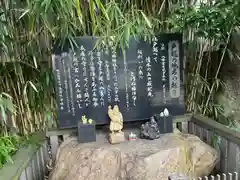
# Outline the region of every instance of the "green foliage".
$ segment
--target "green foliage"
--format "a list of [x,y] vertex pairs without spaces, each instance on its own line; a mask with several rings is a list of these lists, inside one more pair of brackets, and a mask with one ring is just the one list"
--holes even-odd
[[12,98],[13,102],[17,107],[17,115],[10,115],[12,120],[20,134],[26,134],[45,129],[47,125],[57,124],[50,121],[50,117],[54,117],[56,104],[55,99],[54,83],[52,74],[51,59],[51,54],[53,43],[59,42],[61,46],[66,42],[70,43],[73,48],[75,44],[73,36],[92,35],[103,37],[99,43],[103,44],[105,39],[111,39],[115,45],[126,46],[131,36],[136,38],[145,37],[149,38],[156,32],[160,32],[159,29],[165,29],[161,25],[162,20],[165,18],[164,13],[167,7],[164,1],[152,0],[151,2],[134,0],[135,1],[123,1],[119,0],[109,1],[91,0],[87,1],[77,0],[58,0],[54,1],[46,0],[41,1],[37,0],[30,1],[26,0],[6,0],[1,1],[0,12],[0,46],[1,50],[0,63],[0,84],[1,82],[0,92],[7,92]]
[[1,122],[6,122],[6,111],[10,111],[11,113],[15,113],[16,111],[15,105],[12,102],[12,97],[9,95],[3,92],[0,95],[0,102],[1,116],[3,121]]
[[[183,32],[186,58],[185,83],[185,99],[187,112],[200,112],[228,125],[234,120],[227,115],[226,110],[216,99],[220,90],[224,88],[221,73],[223,62],[230,56],[235,58],[234,53],[229,46],[231,33],[239,27],[240,13],[239,0],[218,0],[215,4],[210,1],[196,8],[195,1],[173,0],[103,0],[30,0],[1,0],[0,5],[0,94],[1,131],[3,135],[0,139],[0,168],[6,161],[11,161],[11,157],[19,147],[20,143],[18,136],[9,136],[7,126],[9,118],[20,135],[26,135],[39,130],[45,130],[48,126],[56,126],[56,122],[51,122],[55,115],[56,107],[54,85],[51,63],[51,53],[53,44],[59,40],[59,46],[68,41],[73,48],[76,44],[74,40],[74,36],[101,36],[99,44],[104,45],[105,40],[111,40],[115,46],[127,47],[130,37],[151,39],[152,35],[170,32]],[[28,138],[20,141],[26,144],[37,141]]]
[[231,34],[239,24],[240,10],[239,5],[239,1],[235,0],[226,1],[220,0],[215,3],[211,1],[204,4],[202,2],[198,8],[195,7],[195,1],[155,0],[129,0],[125,1],[121,0],[91,0],[87,1],[81,0],[31,0],[2,0],[0,6],[0,47],[1,51],[0,68],[0,79],[1,87],[0,92],[7,92],[12,98],[13,102],[17,107],[17,115],[13,115],[12,119],[21,135],[26,134],[36,131],[45,129],[48,124],[57,124],[49,122],[55,115],[55,98],[54,83],[51,71],[51,52],[53,44],[59,40],[59,45],[63,45],[67,40],[73,48],[75,46],[74,37],[86,35],[91,36],[100,36],[102,40],[98,42],[103,45],[106,40],[112,40],[115,46],[120,45],[122,48],[128,45],[130,37],[150,39],[155,34],[179,31],[184,33],[185,50],[186,58],[186,75],[185,92],[186,110],[189,112],[199,112],[217,118],[222,112],[222,107],[216,104],[215,98],[219,90],[223,87],[222,78],[219,73],[224,60],[232,49],[228,49],[229,39]]
[[13,103],[12,101],[12,97],[9,95],[3,92],[0,95],[0,110],[1,114],[0,115],[1,127],[3,127],[2,130],[3,132],[2,133],[6,135],[8,134],[8,132],[6,128],[7,120],[7,112],[9,112],[13,114],[16,114],[16,107]]
[[6,162],[10,162],[13,163],[12,158],[11,158],[18,149],[21,142],[19,137],[17,136],[7,136],[3,137],[0,137],[0,169]]
[[[99,0],[90,0],[89,3],[80,1],[72,0],[68,1],[64,0],[58,1],[47,1],[33,1],[25,3],[25,10],[19,18],[26,23],[31,34],[35,34],[37,23],[42,25],[41,31],[43,31],[49,35],[53,39],[57,38],[61,39],[60,44],[63,44],[67,39],[73,48],[76,44],[73,37],[77,36],[86,35],[101,36],[103,40],[114,38],[115,45],[127,46],[130,36],[134,36],[136,38],[140,36],[149,36],[154,34],[154,28],[160,24],[160,21],[152,16],[148,17],[135,3],[118,1],[109,1],[104,4]],[[36,35],[34,38],[38,38]]]
[[220,0],[215,3],[211,2],[201,3],[198,7],[186,5],[179,6],[174,9],[170,17],[168,18],[167,22],[171,31],[183,31],[186,44],[185,43],[186,65],[186,82],[185,86],[186,106],[188,112],[199,112],[205,115],[207,115],[220,122],[228,125],[230,119],[225,115],[223,106],[221,106],[217,100],[218,95],[221,90],[225,88],[220,70],[223,68],[223,62],[233,57],[234,52],[229,47],[231,34],[239,27],[239,20],[240,2],[236,0],[227,1],[223,0]]
[[185,77],[185,92],[186,112],[198,112],[211,117],[229,126],[233,120],[227,116],[226,109],[216,100],[219,92],[224,86],[221,71],[223,63],[230,56],[235,58],[234,53],[229,45],[231,33],[239,27],[240,9],[239,0],[219,0],[215,3],[209,1],[196,8],[195,1],[173,0],[103,0],[30,0],[2,0],[0,4],[0,86],[0,92],[5,92],[0,94],[1,128],[5,137],[0,138],[0,165],[10,160],[11,155],[17,150],[19,143],[18,139],[8,135],[7,122],[10,119],[20,135],[26,135],[39,130],[45,130],[48,125],[57,125],[51,121],[55,114],[56,107],[54,85],[51,63],[51,53],[53,44],[59,40],[59,46],[68,41],[73,48],[76,44],[74,40],[74,36],[101,36],[99,44],[104,45],[105,40],[111,40],[115,46],[127,47],[130,37],[151,39],[152,35],[170,32],[183,32],[184,36],[186,62]]
[[32,145],[35,146],[39,147],[41,144],[42,140],[42,136],[39,136],[39,134],[36,134],[32,135],[28,135],[24,137],[23,137],[16,135],[10,135],[0,136],[0,170],[4,165],[6,163],[13,163],[13,161],[12,156],[21,148]]
[[185,31],[189,29],[195,29],[195,35],[201,37],[208,39],[212,39],[221,41],[226,40],[228,35],[232,28],[239,25],[239,11],[240,5],[238,1],[234,0],[230,1],[220,0],[213,4],[201,4],[199,8],[191,6],[187,6],[181,7],[175,10],[172,17],[169,20],[170,25],[178,31]]

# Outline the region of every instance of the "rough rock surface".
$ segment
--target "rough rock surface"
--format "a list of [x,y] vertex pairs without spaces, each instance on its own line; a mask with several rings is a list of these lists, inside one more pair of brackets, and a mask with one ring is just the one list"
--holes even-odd
[[215,150],[203,142],[197,137],[192,135],[174,134],[164,134],[161,138],[150,141],[151,140],[138,139],[135,141],[128,141],[115,145],[110,145],[104,135],[98,135],[96,143],[79,144],[76,138],[72,137],[63,142],[58,150],[56,160],[56,164],[50,175],[50,180],[167,180],[168,175],[178,173],[182,173],[194,176],[201,176],[208,175],[212,170],[218,159],[218,155]]

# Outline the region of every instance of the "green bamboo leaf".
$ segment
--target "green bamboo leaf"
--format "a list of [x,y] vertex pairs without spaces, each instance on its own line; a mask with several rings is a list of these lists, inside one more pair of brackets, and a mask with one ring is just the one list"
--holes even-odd
[[1,157],[2,155],[3,163],[5,163],[5,161],[13,163],[13,162],[10,155],[8,151],[8,148],[5,144],[4,146],[2,145],[0,149],[0,155]]
[[[55,33],[53,29],[51,27],[48,21],[44,19],[43,22],[44,22],[44,26],[48,31],[49,29],[49,31],[54,39],[55,37]],[[32,26],[33,28],[34,26],[34,20]]]
[[27,82],[24,87],[23,92],[24,95],[27,95],[27,90],[28,82]]
[[33,60],[36,70],[38,68],[37,61],[35,56],[33,56]]
[[101,1],[102,0],[95,0],[98,7],[104,15],[105,16],[108,21],[109,19],[109,17],[107,12]]
[[161,11],[162,13],[163,7],[165,7],[166,0],[164,0],[161,4],[161,6],[158,12],[158,15],[160,15]]
[[89,0],[89,4],[90,8],[89,8],[91,20],[92,20],[92,30],[94,31],[96,24],[96,20],[94,8],[95,7],[94,0]]
[[122,41],[120,42],[121,48],[123,55],[125,55],[125,42]]
[[130,36],[130,25],[128,24],[125,29],[124,32],[124,37],[125,43],[128,47]]
[[33,15],[30,15],[29,20],[29,30],[31,34],[34,30],[35,24],[35,19]]
[[147,17],[144,13],[143,11],[140,11],[147,24],[149,28],[152,28],[152,24],[151,23]]
[[83,24],[82,17],[81,5],[80,0],[76,0],[76,4],[77,8],[76,6],[77,10],[77,14],[81,24]]
[[13,99],[11,98],[13,97],[8,94],[4,92],[2,92],[0,96],[1,97],[3,95],[10,99]]
[[51,0],[44,0],[43,2],[42,0],[41,6],[44,7],[45,11],[45,14],[47,12],[50,6],[51,2]]
[[25,84],[23,92],[24,95],[27,95],[27,89],[29,83],[30,85],[34,90],[35,92],[39,92],[38,91],[35,85],[30,81],[29,81]]
[[24,17],[24,16],[30,12],[30,9],[26,9],[21,15],[18,19],[20,19]]
[[122,18],[124,18],[124,16],[122,12],[118,6],[115,7],[117,8],[115,8],[118,13],[118,15]]
[[0,104],[1,114],[2,119],[5,124],[6,124],[7,117],[6,116],[6,110],[2,104]]
[[13,102],[9,99],[4,99],[4,105],[5,109],[13,113],[15,112],[15,110]]
[[38,93],[38,91],[35,85],[30,81],[29,82],[29,83],[36,93],[37,91]]
[[49,74],[47,74],[45,75],[47,87],[49,85],[50,81],[50,79]]

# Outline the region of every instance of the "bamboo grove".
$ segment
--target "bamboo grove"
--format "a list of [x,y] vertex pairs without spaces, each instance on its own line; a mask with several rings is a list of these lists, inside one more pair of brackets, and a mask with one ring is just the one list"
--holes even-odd
[[130,37],[142,37],[150,39],[154,34],[172,32],[183,32],[184,36],[185,57],[185,92],[186,112],[199,112],[217,119],[218,114],[224,110],[215,104],[215,95],[223,86],[220,72],[223,62],[230,54],[235,60],[238,56],[229,47],[231,35],[239,25],[239,2],[234,0],[228,1],[220,0],[215,3],[211,1],[206,3],[198,2],[198,9],[195,0],[101,0],[0,0],[0,59],[0,105],[2,134],[16,129],[20,134],[25,135],[39,130],[43,130],[52,123],[56,126],[56,116],[55,112],[56,108],[54,86],[51,68],[51,56],[52,44],[59,38],[61,44],[67,41],[74,47],[74,36],[90,35],[99,36],[105,39],[114,37],[116,45],[127,46]]

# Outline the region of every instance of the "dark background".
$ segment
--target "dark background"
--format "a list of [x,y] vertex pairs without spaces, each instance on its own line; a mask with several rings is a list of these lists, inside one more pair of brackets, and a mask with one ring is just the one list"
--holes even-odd
[[[95,120],[97,124],[109,124],[109,119],[107,113],[108,109],[108,105],[113,105],[118,104],[123,116],[125,122],[132,121],[145,120],[154,114],[159,114],[164,108],[168,109],[171,115],[175,116],[184,114],[184,99],[183,76],[183,59],[182,34],[165,34],[157,37],[158,39],[157,45],[160,53],[160,44],[164,42],[166,49],[162,54],[158,53],[158,60],[157,64],[151,57],[153,91],[154,97],[148,99],[146,89],[147,85],[145,68],[146,64],[145,58],[148,56],[153,57],[152,49],[152,45],[142,40],[137,41],[133,39],[129,41],[129,47],[125,52],[128,71],[124,73],[124,61],[121,49],[117,49],[117,60],[118,70],[117,68],[118,85],[120,102],[108,102],[107,93],[107,85],[110,84],[112,89],[112,100],[114,100],[114,93],[113,80],[107,81],[105,71],[104,61],[107,60],[109,64],[110,75],[111,79],[113,76],[113,72],[111,56],[111,50],[109,49],[110,54],[101,53],[101,58],[103,62],[104,81],[105,91],[105,106],[94,108],[91,104],[87,109],[84,105],[82,109],[78,109],[75,96],[76,96],[76,90],[73,85],[75,73],[73,73],[72,62],[72,54],[71,56],[69,45],[66,44],[63,49],[55,48],[53,54],[55,55],[53,59],[53,70],[56,81],[56,96],[58,105],[60,101],[56,76],[56,70],[58,69],[61,74],[61,81],[64,98],[64,110],[60,110],[58,106],[58,119],[60,128],[66,128],[77,127],[77,123],[81,118],[84,115]],[[178,41],[180,45],[180,67],[181,93],[180,98],[175,99],[171,99],[168,93],[169,86],[168,67],[168,42],[173,40]],[[140,48],[143,52],[143,58],[144,78],[141,80],[136,76],[137,84],[137,97],[136,106],[133,107],[130,83],[130,72],[132,71],[136,75],[138,71],[138,65],[137,52]],[[166,55],[166,71],[167,81],[166,88],[167,101],[165,105],[162,100],[162,82],[161,78],[162,74],[162,68],[160,56]],[[96,42],[97,38],[93,37],[77,37],[76,39],[78,46],[83,45],[86,50],[88,51],[92,50]],[[129,108],[126,107],[126,89],[125,80],[126,76],[128,81],[129,103]],[[75,116],[72,112],[68,112],[66,96],[66,92],[70,100],[69,107],[75,106]],[[63,60],[65,68],[70,67],[71,79],[63,73]],[[89,76],[88,81],[90,99],[91,101],[91,78]],[[81,89],[83,92],[83,77],[79,74]],[[60,57],[62,52],[66,52],[69,56],[64,58]],[[64,85],[64,81],[68,81],[68,91],[67,93]],[[98,74],[98,66],[95,61],[95,67],[97,76]],[[74,90],[72,92],[73,100],[70,99],[71,94],[70,87]],[[75,53],[80,54],[79,49],[75,49]],[[87,57],[87,68],[89,65],[89,57]],[[87,70],[88,76],[90,71],[89,68]],[[98,78],[96,76],[96,83],[98,83]],[[82,72],[82,64],[80,69]],[[93,60],[97,61],[97,59]],[[98,96],[99,100],[100,96]]]

